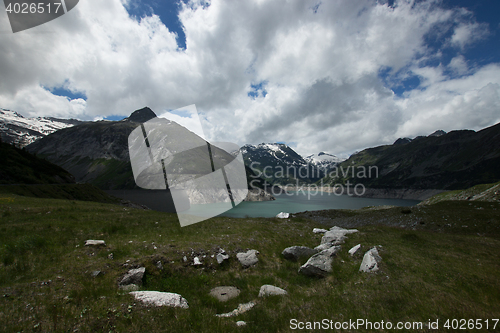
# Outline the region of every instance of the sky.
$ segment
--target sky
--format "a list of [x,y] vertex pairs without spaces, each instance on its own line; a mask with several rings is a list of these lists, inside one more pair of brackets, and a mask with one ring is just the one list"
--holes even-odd
[[57,19],[28,30],[12,33],[4,5],[0,4],[0,108],[14,110],[28,117],[47,116],[87,120],[102,119],[120,119],[147,105],[159,115],[195,103],[207,140],[246,144],[284,142],[303,155],[324,152],[345,156],[364,148],[393,143],[397,138],[427,135],[437,130],[482,129],[500,121],[500,0],[431,0],[427,1],[321,0],[183,0],[81,0],[75,8]]

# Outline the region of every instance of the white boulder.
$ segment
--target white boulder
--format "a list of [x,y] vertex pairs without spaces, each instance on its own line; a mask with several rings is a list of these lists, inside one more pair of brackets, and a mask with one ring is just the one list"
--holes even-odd
[[180,295],[175,293],[164,292],[152,291],[134,291],[129,293],[134,296],[136,300],[139,300],[148,305],[161,306],[178,307],[186,309],[189,308],[187,300]]

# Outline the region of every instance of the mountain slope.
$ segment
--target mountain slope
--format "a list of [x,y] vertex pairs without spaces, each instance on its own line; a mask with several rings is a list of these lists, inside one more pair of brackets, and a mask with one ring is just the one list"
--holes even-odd
[[61,119],[49,117],[26,118],[17,112],[4,109],[0,109],[0,135],[3,142],[14,144],[19,147],[24,147],[38,140],[43,137],[60,129],[74,126],[84,122],[73,119]]
[[6,143],[0,142],[0,171],[0,184],[51,184],[74,183],[74,177],[64,169],[45,160],[39,158],[23,150]]
[[[147,107],[132,113],[130,117],[120,121],[102,121],[83,124],[60,130],[28,146],[28,150],[34,152],[71,172],[78,182],[86,182],[107,190],[137,188],[130,161],[129,148],[129,137],[132,132],[145,121],[147,127],[153,125],[148,121],[156,117],[155,113]],[[151,149],[153,160],[167,159],[170,161],[163,165],[166,170],[161,168],[162,164],[156,163],[142,170],[141,174],[137,176],[137,182],[144,188],[154,189],[159,186],[158,179],[164,180],[164,172],[170,173],[169,184],[186,181],[186,177],[196,178],[212,171],[210,167],[208,151],[205,140],[174,122],[157,117],[154,125],[148,135],[150,141],[152,137],[161,138],[158,142],[153,142],[146,141],[146,145],[150,144],[156,145],[158,149]],[[211,145],[212,160],[217,170],[219,165],[226,165],[235,158],[220,148]],[[132,140],[133,144],[145,141],[142,132],[140,136],[133,136]],[[156,129],[160,130],[160,136],[156,137]],[[139,163],[143,160],[134,160]]]
[[151,119],[157,116],[148,108],[135,111],[130,117],[123,120],[114,122],[106,121],[90,122],[57,131],[37,141],[26,147],[28,151],[33,152],[64,168],[74,175],[78,182],[88,182],[102,189],[134,188],[135,184],[129,159],[128,150],[128,135],[141,123],[133,120]]
[[[478,184],[491,183],[500,181],[500,123],[477,132],[469,130],[454,131],[437,136],[422,137],[409,142],[366,149],[353,155],[347,160],[339,165],[336,172],[332,172],[322,180],[324,184],[342,183],[348,180],[352,183],[359,183],[371,188],[404,188],[427,189],[464,189]],[[368,172],[369,167],[376,167],[378,171],[378,178],[374,168],[370,176]]]

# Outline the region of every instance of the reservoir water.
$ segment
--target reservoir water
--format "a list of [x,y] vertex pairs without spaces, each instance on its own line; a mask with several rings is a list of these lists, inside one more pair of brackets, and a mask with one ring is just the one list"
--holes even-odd
[[[369,206],[391,205],[396,206],[413,206],[420,202],[416,200],[390,199],[362,198],[345,195],[336,195],[331,193],[323,192],[313,193],[301,191],[297,192],[291,192],[274,195],[277,200],[258,202],[243,202],[242,203],[220,215],[240,218],[249,217],[273,217],[282,212],[294,213],[306,211],[311,211],[331,209],[357,209]],[[169,212],[176,212],[171,196],[165,191],[131,190],[116,190],[114,191],[105,191],[109,194],[138,203],[145,205],[154,210]],[[182,213],[200,216],[206,216],[209,211],[221,211],[220,207],[225,204],[191,205],[188,204],[189,209]]]
[[[315,195],[311,195],[305,192],[294,193],[275,195],[276,200],[272,201],[256,202],[244,202],[220,215],[225,216],[242,218],[245,217],[273,217],[282,212],[294,213],[306,211],[310,211],[332,209],[357,209],[369,206],[391,205],[396,206],[412,206],[417,204],[421,201],[415,200],[391,199],[359,198],[345,195],[339,196],[326,193],[321,194],[321,192]],[[199,210],[206,209],[206,205],[191,205],[191,208],[185,213],[196,215]]]

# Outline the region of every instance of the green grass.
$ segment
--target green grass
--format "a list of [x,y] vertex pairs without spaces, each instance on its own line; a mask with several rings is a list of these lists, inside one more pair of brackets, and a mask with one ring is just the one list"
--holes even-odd
[[[499,317],[500,309],[500,204],[487,202],[447,202],[410,208],[411,213],[398,208],[374,210],[309,212],[286,220],[258,218],[242,219],[219,217],[182,228],[173,214],[133,209],[111,204],[53,199],[38,199],[3,193],[0,199],[0,331],[13,332],[201,332],[290,332],[290,320],[307,321],[346,321],[360,318],[372,321],[440,321],[441,326],[446,319],[493,319]],[[314,227],[329,227],[334,225],[356,225],[361,232],[349,236],[333,265],[333,273],[323,279],[310,278],[298,274],[297,270],[305,260],[295,263],[284,260],[280,254],[283,249],[291,245],[317,246],[322,236],[311,233]],[[189,302],[189,309],[147,307],[118,289],[117,282],[129,268],[146,266],[143,290],[178,292]],[[358,272],[364,251],[378,245],[383,259],[378,274],[367,274]],[[210,289],[223,285],[236,286],[242,291],[237,298],[222,304],[208,295]],[[254,248],[260,252],[258,265],[243,270],[235,258],[236,252]],[[238,304],[256,300],[258,304],[251,310],[235,318],[217,318],[214,314],[232,311]],[[272,284],[287,290],[287,296],[257,299],[261,284]],[[230,261],[221,266],[211,256],[223,247],[231,256]],[[83,246],[86,239],[104,239],[107,247],[93,248]],[[205,256],[202,267],[190,266],[194,255]],[[360,242],[362,250],[352,258],[346,250]],[[235,327],[236,320],[246,320],[247,327]],[[91,275],[96,269],[104,273],[95,278]],[[157,261],[162,261],[163,270],[156,267]],[[183,256],[190,258],[188,264],[182,261]],[[450,332],[442,328],[438,332]]]

